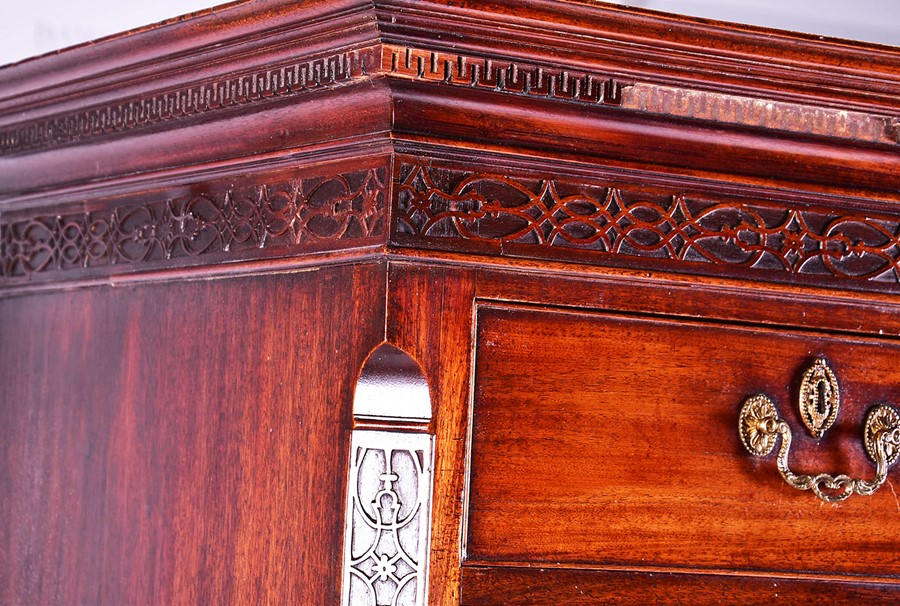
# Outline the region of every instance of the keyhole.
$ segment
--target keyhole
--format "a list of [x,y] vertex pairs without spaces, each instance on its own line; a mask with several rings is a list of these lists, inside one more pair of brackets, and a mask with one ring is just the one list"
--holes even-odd
[[819,381],[816,386],[816,395],[818,412],[822,416],[826,416],[828,411],[828,403],[826,397],[826,386],[823,381]]

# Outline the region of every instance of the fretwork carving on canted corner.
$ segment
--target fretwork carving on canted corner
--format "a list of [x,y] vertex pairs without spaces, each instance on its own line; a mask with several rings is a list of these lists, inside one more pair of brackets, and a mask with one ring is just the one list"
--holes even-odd
[[[426,427],[432,415],[430,391],[420,365],[406,352],[388,343],[383,343],[370,353],[361,370],[354,395],[353,411],[356,426],[351,435],[345,512],[342,587],[342,606],[425,606],[427,602],[434,440]],[[379,429],[373,429],[366,423],[375,423]]]

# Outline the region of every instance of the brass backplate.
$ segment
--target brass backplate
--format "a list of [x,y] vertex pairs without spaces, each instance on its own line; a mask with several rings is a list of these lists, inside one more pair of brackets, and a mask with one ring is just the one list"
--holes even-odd
[[[867,416],[864,433],[864,441],[866,452],[873,461],[877,461],[875,452],[878,436],[886,432],[892,432],[900,427],[900,415],[893,407],[882,404],[872,408]],[[884,440],[885,456],[888,466],[892,465],[900,455],[900,447],[894,442],[890,440]]]
[[741,409],[739,420],[739,432],[744,445],[750,453],[759,456],[765,456],[772,452],[776,441],[777,432],[767,430],[766,426],[768,422],[777,420],[777,413],[774,403],[767,397],[763,395],[755,395],[746,399]]

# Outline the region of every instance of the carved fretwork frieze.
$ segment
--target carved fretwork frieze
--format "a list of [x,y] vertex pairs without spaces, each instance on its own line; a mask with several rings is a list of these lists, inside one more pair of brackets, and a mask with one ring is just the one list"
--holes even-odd
[[[325,248],[341,241],[364,241],[384,234],[388,172],[386,166],[331,175],[278,180],[237,187],[224,187],[215,183],[191,195],[155,199],[141,203],[121,203],[84,212],[51,214],[42,209],[4,214],[0,219],[0,270],[4,279],[10,279],[85,269],[127,265],[139,269],[143,263],[158,267],[179,265],[182,259],[218,254],[214,260],[251,258],[264,252],[287,255]],[[65,279],[62,273],[51,279]]]
[[900,283],[900,216],[848,210],[815,208],[773,200],[721,198],[612,183],[512,176],[496,172],[404,163],[398,171],[396,189],[397,204],[393,240],[400,245],[466,250],[490,247],[502,254],[538,258],[566,258],[595,264],[613,258],[640,265],[640,259],[662,259],[693,272],[714,266],[717,272],[731,268],[747,268],[758,277],[791,275],[845,279],[859,283]]

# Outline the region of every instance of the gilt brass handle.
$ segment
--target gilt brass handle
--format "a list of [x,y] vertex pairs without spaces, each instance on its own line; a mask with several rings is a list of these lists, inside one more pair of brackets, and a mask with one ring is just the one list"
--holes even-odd
[[[766,456],[771,453],[779,436],[782,442],[777,457],[777,467],[785,481],[794,488],[813,491],[820,499],[829,502],[839,502],[854,494],[871,495],[885,483],[889,467],[900,457],[900,414],[892,407],[884,404],[873,407],[867,415],[863,436],[866,452],[876,465],[876,474],[872,480],[853,479],[844,474],[834,475],[823,473],[815,475],[797,474],[790,470],[788,459],[792,437],[790,426],[778,415],[774,402],[765,395],[754,395],[745,400],[739,416],[739,431],[742,442],[750,453],[757,456]],[[810,417],[814,423],[806,423],[814,437],[820,437],[834,421],[839,407],[839,394],[836,378],[824,359],[820,359],[805,373],[800,392],[801,417],[806,421]]]

